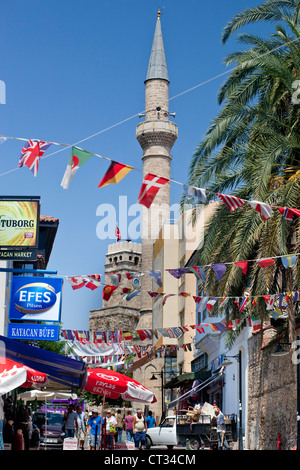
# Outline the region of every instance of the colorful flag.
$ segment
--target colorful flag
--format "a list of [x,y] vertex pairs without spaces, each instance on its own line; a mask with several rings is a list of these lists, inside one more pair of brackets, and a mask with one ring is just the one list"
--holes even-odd
[[39,161],[51,144],[46,142],[35,139],[27,141],[24,145],[21,151],[21,154],[18,166],[21,167],[25,165],[32,171],[35,177],[37,176],[39,165]]
[[267,300],[267,305],[266,309],[268,310],[272,310],[274,305],[275,297],[275,295],[270,295],[268,301]]
[[231,212],[238,208],[243,206],[244,202],[243,200],[235,196],[230,196],[218,193],[217,194],[217,195],[224,203],[229,209]]
[[275,308],[271,314],[270,313],[270,317],[271,317],[275,320],[276,320],[283,315],[283,313],[279,308]]
[[138,198],[138,203],[143,205],[148,208],[150,207],[154,199],[160,188],[166,184],[170,180],[165,178],[154,175],[155,174],[148,173],[144,178],[140,191]]
[[121,234],[119,229],[117,225],[115,229],[115,233],[117,240],[118,243],[121,239]]
[[205,189],[193,187],[194,186],[185,185],[184,183],[183,187],[184,193],[187,199],[193,199],[194,197],[199,201],[197,202],[205,204],[206,202],[206,193]]
[[253,330],[251,331],[257,331],[261,329],[261,319],[260,321],[259,317],[252,317],[252,326]]
[[293,216],[300,216],[300,210],[298,209],[283,207],[279,207],[277,208],[279,211],[283,216],[285,218],[289,221],[291,221],[293,220]]
[[87,281],[84,277],[80,276],[68,276],[66,277],[69,282],[70,283],[73,290],[76,290],[80,288],[84,287]]
[[117,273],[118,274],[112,273],[110,274],[106,274],[106,275],[111,281],[112,285],[117,286],[118,286],[121,280],[121,274]]
[[194,273],[198,279],[202,281],[203,282],[205,282],[205,275],[203,270],[201,266],[193,266],[188,268],[190,272]]
[[201,296],[193,296],[193,298],[196,303],[200,303],[200,302],[202,298]]
[[141,292],[141,290],[139,290],[133,289],[132,291],[125,295],[127,296],[124,297],[126,301],[129,301]]
[[247,201],[253,208],[261,214],[263,220],[268,220],[273,212],[272,208],[268,205],[268,204],[257,201]]
[[234,262],[234,264],[242,269],[242,273],[245,274],[247,273],[248,265],[248,261],[241,261],[239,262]]
[[159,271],[147,271],[147,274],[154,278],[156,282],[159,287],[162,287],[161,272]]
[[175,295],[176,294],[168,294],[164,296],[162,304],[164,306],[168,298]]
[[117,288],[117,286],[107,285],[105,286],[104,287],[102,293],[102,298],[106,301],[108,301],[113,293]]
[[261,258],[256,260],[257,262],[263,269],[274,264],[275,262],[275,260],[271,258]]
[[282,256],[281,259],[282,263],[285,268],[293,267],[294,266],[297,259],[297,256],[293,255]]
[[89,152],[80,149],[76,147],[73,147],[71,153],[67,167],[61,183],[61,185],[64,189],[68,189],[71,181],[80,167],[88,160],[93,156],[93,154]]
[[166,269],[171,275],[177,279],[181,279],[179,278],[184,274],[188,273],[189,271],[189,269],[185,268],[179,268],[177,269]]
[[131,332],[127,331],[123,331],[123,338],[126,340],[132,340],[133,338],[133,336]]
[[94,280],[98,282],[102,281],[101,280],[101,275],[99,274],[91,274],[93,275],[88,275],[89,278]]
[[211,312],[213,308],[213,307],[217,301],[218,299],[218,297],[212,297],[214,298],[210,298],[207,303],[206,306],[207,309]]
[[191,295],[189,294],[191,293],[186,292],[180,292],[179,295],[185,298]]
[[226,270],[226,266],[223,264],[212,264],[211,266],[215,272],[217,282],[218,281],[220,281],[224,274]]
[[244,297],[241,302],[240,305],[239,311],[240,309],[241,313],[244,309],[247,302],[249,298],[250,297]]
[[112,184],[116,184],[120,182],[133,168],[134,167],[129,166],[113,161],[111,161],[111,163],[107,171],[101,181],[98,185],[98,188],[101,188],[107,185]]
[[209,298],[210,297],[206,296],[204,297],[203,297],[201,301],[199,306],[199,310],[197,310],[201,313],[203,312],[209,299]]
[[87,282],[85,287],[89,288],[89,289],[93,290],[97,289],[100,285],[101,284],[97,281],[93,279],[87,279]]

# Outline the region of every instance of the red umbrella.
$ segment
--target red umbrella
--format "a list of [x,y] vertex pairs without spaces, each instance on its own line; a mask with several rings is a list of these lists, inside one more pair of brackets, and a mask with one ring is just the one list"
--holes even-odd
[[123,400],[143,402],[144,403],[154,403],[157,401],[154,395],[151,391],[135,380],[120,373],[108,369],[96,368],[94,369],[88,369],[88,374],[87,383],[85,387],[85,390],[92,393],[102,395],[106,397],[116,399],[121,396]]
[[7,393],[12,390],[20,386],[25,387],[31,387],[33,384],[38,385],[45,385],[47,378],[47,374],[39,372],[29,367],[11,360],[7,358],[0,356],[0,395]]

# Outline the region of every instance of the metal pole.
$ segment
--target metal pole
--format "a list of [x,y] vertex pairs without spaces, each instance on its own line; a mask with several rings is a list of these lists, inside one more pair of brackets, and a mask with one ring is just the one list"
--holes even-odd
[[238,359],[239,369],[239,450],[243,450],[243,444],[242,425],[242,360],[241,351],[239,351]]
[[[297,385],[296,383],[297,391],[297,449],[299,452],[300,448],[300,383],[299,385],[300,377],[300,367],[299,360],[297,357],[297,379],[296,377]],[[297,340],[297,344],[300,337],[298,335]]]

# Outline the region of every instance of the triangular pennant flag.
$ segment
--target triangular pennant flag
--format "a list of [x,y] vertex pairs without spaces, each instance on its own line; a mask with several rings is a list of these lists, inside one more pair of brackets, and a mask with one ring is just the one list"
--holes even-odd
[[242,273],[245,274],[247,273],[248,265],[248,261],[241,261],[239,262],[234,262],[234,264],[242,269]]
[[107,185],[112,184],[116,184],[120,182],[133,168],[133,167],[125,165],[124,164],[113,161],[112,160],[107,171],[98,185],[98,188],[101,188]]
[[93,154],[89,152],[80,149],[76,147],[73,147],[71,153],[67,167],[61,183],[61,185],[64,189],[68,189],[71,181],[80,167],[88,160],[93,156]]
[[138,198],[138,203],[143,205],[148,208],[150,207],[154,199],[160,188],[166,184],[170,180],[150,173],[148,173],[144,178],[140,191]]
[[268,220],[273,212],[272,208],[268,205],[268,204],[257,201],[247,201],[253,208],[261,214],[263,220]]
[[35,139],[31,139],[26,142],[23,147],[21,151],[21,155],[18,166],[21,167],[25,165],[32,171],[35,177],[37,176],[39,165],[40,158],[42,157],[51,144],[46,142]]
[[277,207],[278,210],[283,216],[285,218],[289,221],[292,221],[294,216],[300,216],[300,210],[298,209],[283,207]]
[[226,266],[223,264],[212,264],[211,266],[215,272],[216,280],[219,281],[220,281],[224,274],[226,270]]
[[224,203],[229,209],[231,212],[238,208],[243,206],[244,202],[243,200],[235,196],[230,196],[218,193],[217,194],[217,195]]
[[125,300],[129,301],[141,292],[141,290],[134,290],[130,292],[125,296]]
[[188,273],[189,271],[189,269],[185,268],[180,268],[176,269],[167,269],[167,270],[171,275],[177,279],[181,279],[179,278],[184,274]]
[[294,266],[297,259],[298,258],[294,255],[288,255],[281,257],[281,259],[282,263],[285,268],[293,267]]
[[271,258],[261,258],[256,260],[259,265],[263,268],[265,268],[274,264],[275,262],[275,260]]
[[119,226],[116,226],[115,231],[115,235],[117,239],[117,242],[121,241],[121,233],[118,227]]

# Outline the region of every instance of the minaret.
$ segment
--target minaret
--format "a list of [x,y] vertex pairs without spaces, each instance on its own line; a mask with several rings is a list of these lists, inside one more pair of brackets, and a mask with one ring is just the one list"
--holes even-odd
[[[136,137],[143,150],[143,175],[150,173],[170,179],[171,150],[178,136],[177,126],[169,120],[169,80],[164,49],[159,9],[145,84],[145,120],[136,127]],[[149,209],[143,207],[142,220],[142,272],[152,271],[153,244],[157,237],[164,222],[170,219],[170,183],[166,183],[159,191]],[[154,283],[152,288],[152,279],[148,276],[144,276],[142,280],[142,288],[143,292],[139,328],[152,328],[152,300],[146,291],[158,290],[158,286]]]

